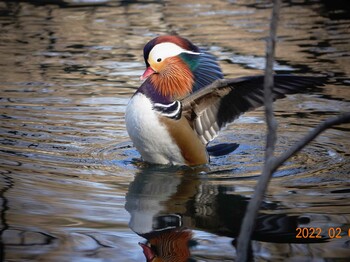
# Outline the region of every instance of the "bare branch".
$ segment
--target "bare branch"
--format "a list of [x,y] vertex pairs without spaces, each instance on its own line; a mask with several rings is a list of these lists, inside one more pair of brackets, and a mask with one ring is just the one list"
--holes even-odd
[[338,125],[350,122],[350,112],[347,112],[340,115],[326,120],[320,124],[314,129],[311,131],[302,139],[294,145],[288,150],[284,153],[278,157],[274,159],[274,160],[271,167],[272,172],[276,171],[285,161],[294,155],[302,149],[314,139],[321,133],[327,129],[330,128],[335,125]]
[[258,212],[260,206],[269,181],[272,175],[272,164],[274,161],[273,156],[276,140],[276,136],[277,124],[273,112],[273,101],[272,97],[273,81],[273,68],[277,26],[278,22],[278,18],[281,2],[280,0],[274,0],[273,8],[270,26],[270,36],[267,42],[266,55],[266,61],[264,85],[264,93],[265,113],[268,130],[267,134],[265,154],[265,164],[253,197],[249,203],[244,218],[238,239],[237,254],[237,261],[247,261],[248,246],[250,246],[250,241],[254,225]]
[[274,116],[273,107],[273,85],[274,87],[273,71],[276,37],[278,20],[280,5],[280,0],[275,0],[274,3],[271,20],[270,27],[270,35],[267,41],[266,54],[266,61],[264,83],[264,96],[265,114],[267,126],[268,130],[267,131],[266,145],[265,152],[265,161],[268,161],[269,158],[273,157],[276,142],[277,124]]

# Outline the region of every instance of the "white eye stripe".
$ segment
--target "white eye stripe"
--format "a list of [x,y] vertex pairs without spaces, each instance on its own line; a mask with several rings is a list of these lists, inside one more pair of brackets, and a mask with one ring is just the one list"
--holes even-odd
[[173,43],[167,42],[163,43],[161,43],[154,46],[149,55],[149,60],[160,62],[169,57],[177,56],[178,55],[182,53],[187,53],[191,54],[200,55],[200,53],[189,51],[184,49],[177,45]]

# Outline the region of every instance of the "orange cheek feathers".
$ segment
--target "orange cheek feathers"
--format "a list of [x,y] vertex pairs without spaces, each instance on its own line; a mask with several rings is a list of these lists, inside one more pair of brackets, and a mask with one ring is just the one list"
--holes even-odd
[[173,57],[165,60],[155,68],[156,67],[152,66],[159,74],[153,74],[151,79],[152,83],[159,92],[164,96],[170,97],[173,99],[178,99],[182,98],[187,95],[192,91],[192,87],[194,83],[193,75],[191,71],[187,65],[183,62],[181,58],[177,57]]

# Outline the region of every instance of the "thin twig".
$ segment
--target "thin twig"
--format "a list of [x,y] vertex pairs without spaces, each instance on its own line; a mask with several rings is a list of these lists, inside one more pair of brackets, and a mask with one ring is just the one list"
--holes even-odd
[[313,140],[321,133],[327,129],[330,128],[335,125],[338,125],[350,122],[350,112],[347,112],[332,118],[327,119],[323,122],[321,123],[315,128],[308,133],[305,137],[295,144],[284,153],[278,157],[274,159],[274,160],[271,167],[272,172],[276,171],[285,161],[294,155],[302,149]]
[[260,206],[269,181],[273,172],[272,168],[272,164],[274,161],[273,155],[276,141],[276,136],[277,124],[273,112],[273,100],[272,96],[273,82],[273,68],[275,47],[278,18],[281,1],[279,0],[274,0],[273,8],[270,26],[270,35],[267,42],[266,55],[265,77],[264,82],[264,93],[265,113],[268,130],[267,133],[265,153],[265,164],[253,197],[249,203],[244,218],[238,239],[237,254],[237,261],[247,261],[248,249],[250,245],[250,241],[258,211]]

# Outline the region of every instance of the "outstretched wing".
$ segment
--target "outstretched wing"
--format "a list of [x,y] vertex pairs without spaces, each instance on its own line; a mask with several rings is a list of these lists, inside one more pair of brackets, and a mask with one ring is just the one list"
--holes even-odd
[[[234,79],[218,80],[212,84],[197,91],[182,100],[182,113],[188,120],[204,144],[206,144],[215,138],[219,130],[229,123],[233,121],[243,113],[254,109],[263,105],[264,87],[263,89],[264,75],[244,77]],[[322,85],[324,78],[320,77],[297,76],[289,75],[274,75],[273,100],[283,98],[287,94],[292,94],[302,92],[311,87]]]

